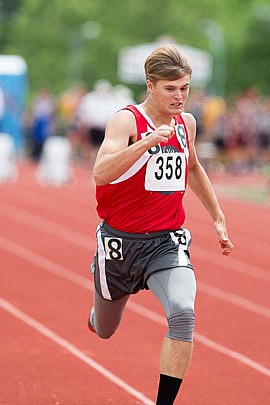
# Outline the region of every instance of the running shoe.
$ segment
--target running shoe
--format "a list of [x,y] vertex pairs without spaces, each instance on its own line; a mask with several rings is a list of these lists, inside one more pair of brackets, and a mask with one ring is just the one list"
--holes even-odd
[[92,322],[90,321],[93,321],[94,313],[94,308],[92,308],[89,315],[88,320],[88,328],[92,333],[96,333],[96,332],[93,326],[92,327]]

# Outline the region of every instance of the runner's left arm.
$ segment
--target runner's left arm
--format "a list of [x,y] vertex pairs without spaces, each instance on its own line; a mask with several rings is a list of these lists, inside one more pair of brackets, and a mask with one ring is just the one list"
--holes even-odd
[[185,113],[182,118],[184,118],[188,129],[189,135],[190,152],[189,159],[189,169],[188,184],[192,190],[206,208],[213,220],[217,236],[221,246],[223,255],[229,255],[233,249],[233,245],[228,236],[225,216],[221,208],[216,194],[207,174],[198,159],[195,146],[196,128],[196,122],[194,117],[190,114]]

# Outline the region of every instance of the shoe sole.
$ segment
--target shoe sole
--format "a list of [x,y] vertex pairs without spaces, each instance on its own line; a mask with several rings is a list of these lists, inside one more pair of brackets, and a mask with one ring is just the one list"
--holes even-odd
[[88,321],[87,325],[88,323],[88,328],[92,333],[96,333],[95,329],[93,327],[90,322],[90,317],[89,316]]

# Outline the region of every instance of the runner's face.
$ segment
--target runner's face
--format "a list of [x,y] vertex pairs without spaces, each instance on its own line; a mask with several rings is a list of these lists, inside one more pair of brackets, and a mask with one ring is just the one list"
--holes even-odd
[[147,82],[148,90],[152,97],[152,99],[157,107],[165,113],[172,115],[180,114],[183,110],[187,99],[189,94],[190,80],[190,75],[186,75],[181,78],[176,80],[171,81],[167,80],[161,80],[157,81],[155,85],[149,81]]

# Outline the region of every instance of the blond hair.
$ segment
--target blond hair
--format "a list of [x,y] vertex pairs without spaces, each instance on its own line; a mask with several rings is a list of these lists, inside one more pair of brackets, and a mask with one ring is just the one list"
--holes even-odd
[[147,58],[144,65],[146,79],[150,80],[154,84],[159,80],[176,80],[188,74],[191,75],[192,73],[192,69],[189,63],[185,57],[182,53],[180,49],[173,45],[166,45],[155,49]]

